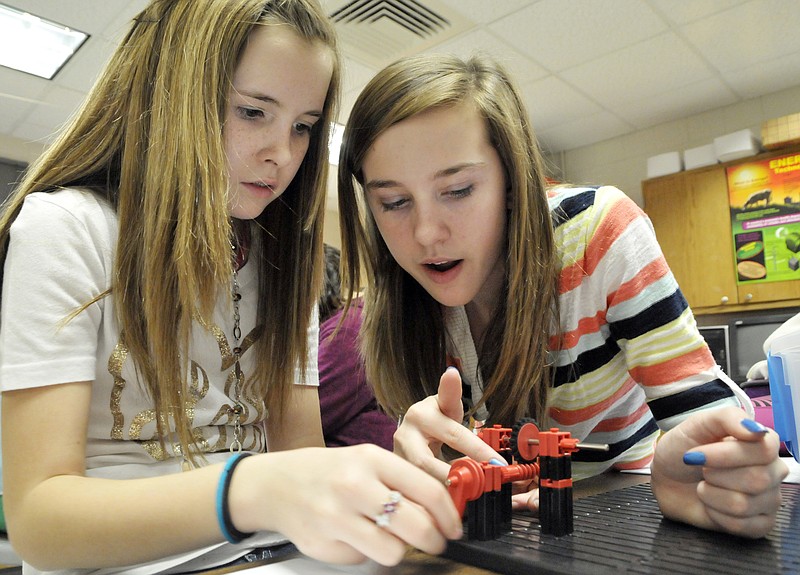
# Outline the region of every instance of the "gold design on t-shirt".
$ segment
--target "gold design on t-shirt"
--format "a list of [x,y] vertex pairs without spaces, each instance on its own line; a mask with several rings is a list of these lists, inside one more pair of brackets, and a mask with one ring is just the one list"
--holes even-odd
[[127,348],[119,341],[109,358],[108,365],[108,370],[114,381],[110,401],[110,407],[113,418],[113,423],[111,433],[111,438],[118,440],[124,439],[122,430],[124,425],[124,416],[121,411],[120,406],[121,395],[125,385],[125,381],[122,377],[122,368],[127,358],[128,352]]
[[[110,397],[110,405],[113,421],[110,435],[112,439],[125,440],[125,416],[121,407],[122,395],[127,383],[122,372],[130,351],[122,342],[118,342],[108,360],[108,372],[113,377],[114,383]],[[139,442],[145,451],[156,460],[164,460],[176,455],[181,455],[180,446],[175,442],[171,443],[173,454],[166,453],[155,435],[155,427],[150,437],[142,437],[144,428],[155,421],[155,410],[151,408],[140,412],[131,419],[128,431],[128,439]],[[245,450],[259,450],[266,444],[262,426],[252,424],[266,419],[266,407],[249,393],[244,396],[245,410],[244,422],[252,423],[244,427],[245,435],[243,441]],[[202,428],[193,428],[192,433],[196,443],[202,452],[215,452],[225,448],[228,441],[227,425],[232,425],[231,412],[232,405],[226,403],[220,406],[210,425],[218,427],[218,438],[214,445],[210,445],[202,432]],[[210,380],[205,369],[193,360],[190,365],[188,396],[186,400],[185,412],[190,424],[194,421],[196,404],[207,396],[210,386]],[[231,368],[235,361],[230,345],[224,332],[216,325],[206,326],[218,344],[221,356],[220,371],[230,370],[224,384],[224,393],[230,398],[234,377]],[[241,356],[245,353],[259,337],[262,330],[257,325],[242,341]],[[174,413],[168,413],[168,417],[171,421]],[[251,409],[256,414],[251,417]]]

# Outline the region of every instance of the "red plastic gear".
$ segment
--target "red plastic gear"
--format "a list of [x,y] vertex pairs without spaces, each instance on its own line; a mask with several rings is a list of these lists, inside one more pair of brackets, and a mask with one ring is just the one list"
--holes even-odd
[[[521,462],[530,463],[535,461],[539,454],[539,442],[538,444],[540,430],[536,421],[531,418],[521,418],[513,427],[510,442],[513,454],[516,459]],[[530,443],[530,440],[535,440],[537,443]]]

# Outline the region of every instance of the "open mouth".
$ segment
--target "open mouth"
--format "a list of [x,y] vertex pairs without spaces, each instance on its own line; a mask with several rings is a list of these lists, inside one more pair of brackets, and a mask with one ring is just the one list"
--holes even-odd
[[438,272],[445,272],[452,269],[463,260],[453,260],[449,261],[441,262],[425,264],[428,268]]

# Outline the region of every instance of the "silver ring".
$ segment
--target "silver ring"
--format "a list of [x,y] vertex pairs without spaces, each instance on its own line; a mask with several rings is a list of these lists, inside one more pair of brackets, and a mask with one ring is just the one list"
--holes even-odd
[[390,522],[391,516],[397,509],[403,498],[402,494],[396,491],[390,491],[389,496],[389,500],[385,503],[383,503],[383,511],[375,517],[375,523],[380,527],[387,527]]

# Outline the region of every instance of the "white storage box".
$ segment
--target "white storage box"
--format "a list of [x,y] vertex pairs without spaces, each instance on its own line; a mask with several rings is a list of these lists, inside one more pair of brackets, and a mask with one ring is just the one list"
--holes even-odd
[[756,155],[760,150],[760,142],[749,129],[745,129],[715,138],[714,141],[714,146],[717,159],[721,162],[725,162]]
[[709,166],[718,163],[718,161],[714,145],[714,143],[684,150],[684,166],[686,170]]
[[678,151],[674,151],[650,157],[647,160],[647,177],[652,178],[675,173],[682,171],[683,167],[681,155]]

